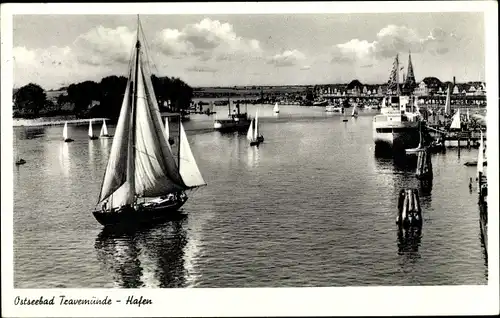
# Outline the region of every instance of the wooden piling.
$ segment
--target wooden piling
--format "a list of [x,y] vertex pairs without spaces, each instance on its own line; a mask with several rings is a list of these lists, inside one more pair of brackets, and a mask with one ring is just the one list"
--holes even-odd
[[432,179],[433,175],[432,167],[432,163],[430,155],[426,148],[418,153],[417,167],[416,172],[415,174],[418,179]]

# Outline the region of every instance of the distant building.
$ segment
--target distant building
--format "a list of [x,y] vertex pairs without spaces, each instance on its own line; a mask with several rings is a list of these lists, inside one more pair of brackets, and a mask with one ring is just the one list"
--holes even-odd
[[455,85],[453,89],[452,95],[453,94],[459,94],[459,89],[457,85]]
[[420,96],[424,96],[428,95],[429,91],[427,86],[425,82],[423,81],[418,84],[419,85],[415,88],[414,93],[415,95]]
[[465,94],[468,96],[474,96],[476,93],[476,88],[472,85],[471,85],[467,93]]

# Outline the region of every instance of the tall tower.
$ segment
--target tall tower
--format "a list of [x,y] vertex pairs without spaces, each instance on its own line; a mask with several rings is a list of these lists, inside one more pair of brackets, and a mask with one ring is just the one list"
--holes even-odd
[[416,87],[416,83],[414,74],[413,67],[411,59],[411,52],[409,52],[409,60],[408,62],[407,73],[405,81],[405,88],[411,90],[411,91]]

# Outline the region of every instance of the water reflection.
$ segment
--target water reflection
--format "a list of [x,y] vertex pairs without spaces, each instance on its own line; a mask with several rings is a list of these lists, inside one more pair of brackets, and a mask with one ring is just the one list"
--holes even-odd
[[419,181],[419,194],[421,198],[428,197],[430,197],[432,191],[433,185],[433,179],[429,179],[427,180],[423,179]]
[[414,156],[409,156],[401,155],[401,156],[389,154],[386,153],[382,155],[377,153],[375,150],[375,155],[374,157],[376,166],[379,170],[384,171],[389,170],[393,173],[414,173],[416,169],[418,157]]
[[247,162],[248,166],[253,168],[257,166],[258,166],[259,160],[259,147],[257,146],[248,146],[247,155]]
[[398,228],[398,238],[397,242],[398,250],[398,255],[404,256],[404,263],[408,262],[412,263],[421,257],[418,251],[419,247],[421,243],[421,238],[422,232],[421,228],[410,228],[406,229]]
[[64,142],[60,142],[60,149],[59,160],[61,169],[65,176],[69,176],[70,170],[69,148],[69,147],[68,143]]
[[156,226],[152,228],[132,231],[126,230],[111,230],[103,229],[96,239],[95,246],[97,257],[107,271],[113,273],[116,285],[120,287],[131,288],[145,287],[162,288],[185,287],[187,273],[184,262],[184,250],[187,243],[185,224],[187,217],[181,219]]
[[88,146],[89,163],[92,167],[94,163],[94,144],[91,139],[90,141],[89,139]]
[[21,140],[34,139],[43,137],[45,134],[45,127],[33,127],[21,126],[23,127],[18,127],[14,128],[14,133],[17,138],[17,139]]
[[112,139],[110,138],[100,138],[101,147],[102,149],[102,153],[105,155],[105,159],[107,159],[107,157],[109,154],[110,148],[112,143]]

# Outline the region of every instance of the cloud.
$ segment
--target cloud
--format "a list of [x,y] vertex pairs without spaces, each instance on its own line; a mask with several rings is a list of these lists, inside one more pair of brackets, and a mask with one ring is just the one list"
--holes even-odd
[[293,66],[297,64],[301,61],[305,59],[305,55],[301,52],[295,49],[293,50],[289,50],[282,52],[284,53],[277,54],[269,58],[267,62],[268,64],[272,64],[276,66],[277,67],[288,67]]
[[311,66],[309,65],[305,65],[301,67],[300,70],[310,70],[311,68]]
[[165,29],[158,33],[153,42],[164,55],[176,57],[183,56],[193,56],[200,60],[205,60],[213,59],[218,61],[260,55],[262,52],[259,41],[254,39],[246,39],[237,35],[234,31],[231,24],[205,18],[198,23],[186,25],[182,30],[172,29]]
[[135,31],[130,30],[126,27],[119,27],[115,29],[105,28],[107,27],[99,26],[92,29],[86,33],[79,36],[77,38],[73,43],[75,55],[78,61],[83,64],[96,65],[105,65],[122,64],[127,65],[131,55],[132,46],[135,39]]
[[212,73],[216,73],[217,71],[217,69],[206,66],[199,66],[193,65],[195,66],[191,66],[184,69],[187,71],[192,72],[199,72]]
[[456,45],[456,41],[460,39],[455,33],[449,33],[442,29],[438,28],[432,29],[427,36],[420,35],[414,30],[404,26],[388,25],[380,30],[376,35],[376,39],[372,41],[353,39],[344,43],[334,45],[331,49],[331,62],[341,64],[343,63],[350,64],[358,62],[363,65],[373,64],[377,60],[392,58],[398,53],[409,51],[415,53],[428,52],[434,55],[442,55],[446,54],[451,46]]

